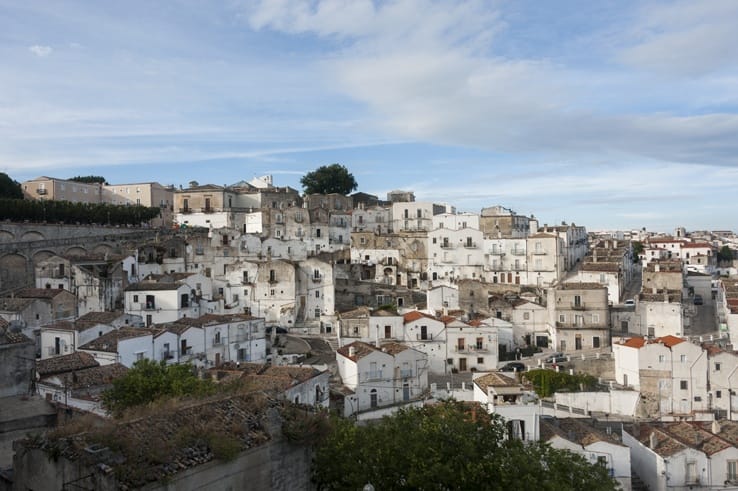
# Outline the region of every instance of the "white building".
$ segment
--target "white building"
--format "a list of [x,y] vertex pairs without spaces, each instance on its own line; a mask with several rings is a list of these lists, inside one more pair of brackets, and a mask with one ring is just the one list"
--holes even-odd
[[540,408],[535,393],[516,380],[501,373],[491,372],[482,374],[475,374],[473,380],[473,396],[475,401],[485,405],[488,411],[493,414],[498,414],[504,418],[510,437],[526,441],[537,441],[540,437]]
[[200,308],[189,285],[180,283],[139,282],[128,286],[125,290],[125,313],[133,315],[139,315],[144,319],[147,326],[161,323],[172,322],[183,317],[198,317],[200,313]]
[[451,371],[451,367],[448,363],[448,354],[446,340],[446,327],[443,322],[430,315],[417,311],[412,311],[403,314],[404,329],[403,342],[409,346],[426,354],[428,359],[429,367],[431,373],[440,374],[445,374]]

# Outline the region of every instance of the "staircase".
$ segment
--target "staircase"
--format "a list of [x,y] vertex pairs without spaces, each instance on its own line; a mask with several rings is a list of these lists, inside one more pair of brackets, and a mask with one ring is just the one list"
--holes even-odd
[[648,487],[637,474],[633,471],[631,471],[631,491],[648,491]]
[[338,341],[339,340],[335,337],[326,337],[322,339],[330,346],[330,348],[335,352],[339,348]]

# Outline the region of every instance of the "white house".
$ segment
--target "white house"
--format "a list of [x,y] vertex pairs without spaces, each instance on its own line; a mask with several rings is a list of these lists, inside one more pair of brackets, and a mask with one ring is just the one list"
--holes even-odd
[[386,343],[381,348],[358,341],[338,349],[336,357],[338,370],[345,388],[352,392],[347,397],[348,402],[346,410],[350,414],[365,412],[387,406],[403,405],[421,397],[428,388],[428,357],[423,353],[398,343]]
[[497,328],[480,322],[467,323],[450,316],[446,316],[441,319],[445,324],[446,328],[447,358],[448,367],[460,372],[473,371],[487,371],[495,369],[498,363],[498,335]]
[[102,393],[111,386],[114,380],[125,375],[128,369],[120,363],[77,369],[72,368],[67,371],[45,375],[39,378],[36,383],[38,394],[47,400],[66,407],[86,412],[90,412],[100,416],[106,416],[107,412],[102,403]]
[[426,354],[428,358],[429,368],[431,373],[440,374],[445,374],[451,370],[447,361],[448,356],[446,341],[446,335],[445,324],[441,321],[430,315],[417,311],[411,311],[403,314],[404,329],[403,342],[409,346]]
[[142,316],[145,320],[145,325],[149,325],[175,321],[183,317],[198,317],[200,313],[200,307],[192,293],[190,285],[180,283],[169,283],[147,282],[142,281],[128,286],[125,290],[125,313]]
[[558,419],[544,417],[541,421],[541,440],[550,444],[553,448],[570,451],[581,456],[590,463],[604,466],[608,469],[610,476],[615,478],[623,489],[627,490],[631,489],[631,457],[629,447],[623,444],[616,439],[581,420],[572,418]]
[[702,347],[673,336],[668,336],[649,340],[642,338],[632,338],[613,344],[616,382],[625,386],[630,386],[640,391],[649,414],[657,415],[664,420],[686,417],[697,420],[712,419],[708,388],[708,362],[707,353]]
[[108,365],[116,363],[120,363],[129,368],[137,361],[144,359],[159,361],[160,359],[154,351],[153,336],[157,331],[151,329],[126,327],[111,331],[79,347],[78,351],[83,351],[93,356],[100,365]]
[[482,374],[475,374],[473,380],[474,401],[482,403],[490,413],[498,414],[505,419],[508,431],[509,437],[527,441],[538,441],[540,434],[540,408],[535,394],[531,389],[527,388],[515,379],[500,373],[490,372]]
[[427,305],[427,309],[432,312],[455,310],[459,310],[459,294],[458,287],[454,285],[438,285],[428,289],[426,293]]

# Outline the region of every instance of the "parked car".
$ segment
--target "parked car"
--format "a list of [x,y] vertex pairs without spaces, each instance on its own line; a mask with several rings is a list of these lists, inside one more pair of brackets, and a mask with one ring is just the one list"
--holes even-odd
[[553,364],[565,362],[567,361],[567,357],[563,353],[557,352],[550,355],[543,360],[547,364]]
[[[282,327],[276,327],[276,333],[279,334],[287,334],[288,332],[288,330],[286,328]],[[265,332],[270,335],[272,331],[272,327],[270,326],[265,328]]]
[[506,372],[521,372],[526,370],[526,366],[524,363],[520,362],[510,362],[505,365],[499,369],[499,371]]
[[694,305],[703,305],[703,298],[701,295],[697,294],[694,297],[693,301]]

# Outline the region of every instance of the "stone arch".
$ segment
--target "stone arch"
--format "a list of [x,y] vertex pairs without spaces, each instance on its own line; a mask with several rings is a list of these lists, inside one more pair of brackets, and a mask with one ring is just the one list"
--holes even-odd
[[52,256],[54,256],[57,254],[53,251],[49,250],[39,250],[34,253],[33,254],[32,258],[34,265],[39,263],[47,259]]
[[12,232],[5,230],[0,230],[0,243],[11,242],[15,241],[15,236]]
[[83,256],[87,255],[87,251],[84,247],[78,246],[73,246],[66,250],[64,254],[66,256]]
[[30,241],[45,240],[45,236],[40,232],[36,230],[30,230],[25,232],[24,232],[21,237],[21,241]]
[[20,254],[14,253],[0,257],[0,289],[9,289],[24,286],[28,286],[28,279],[33,277],[33,272],[29,259]]
[[95,254],[100,255],[109,254],[114,252],[114,248],[111,245],[103,243],[95,246],[92,251]]

